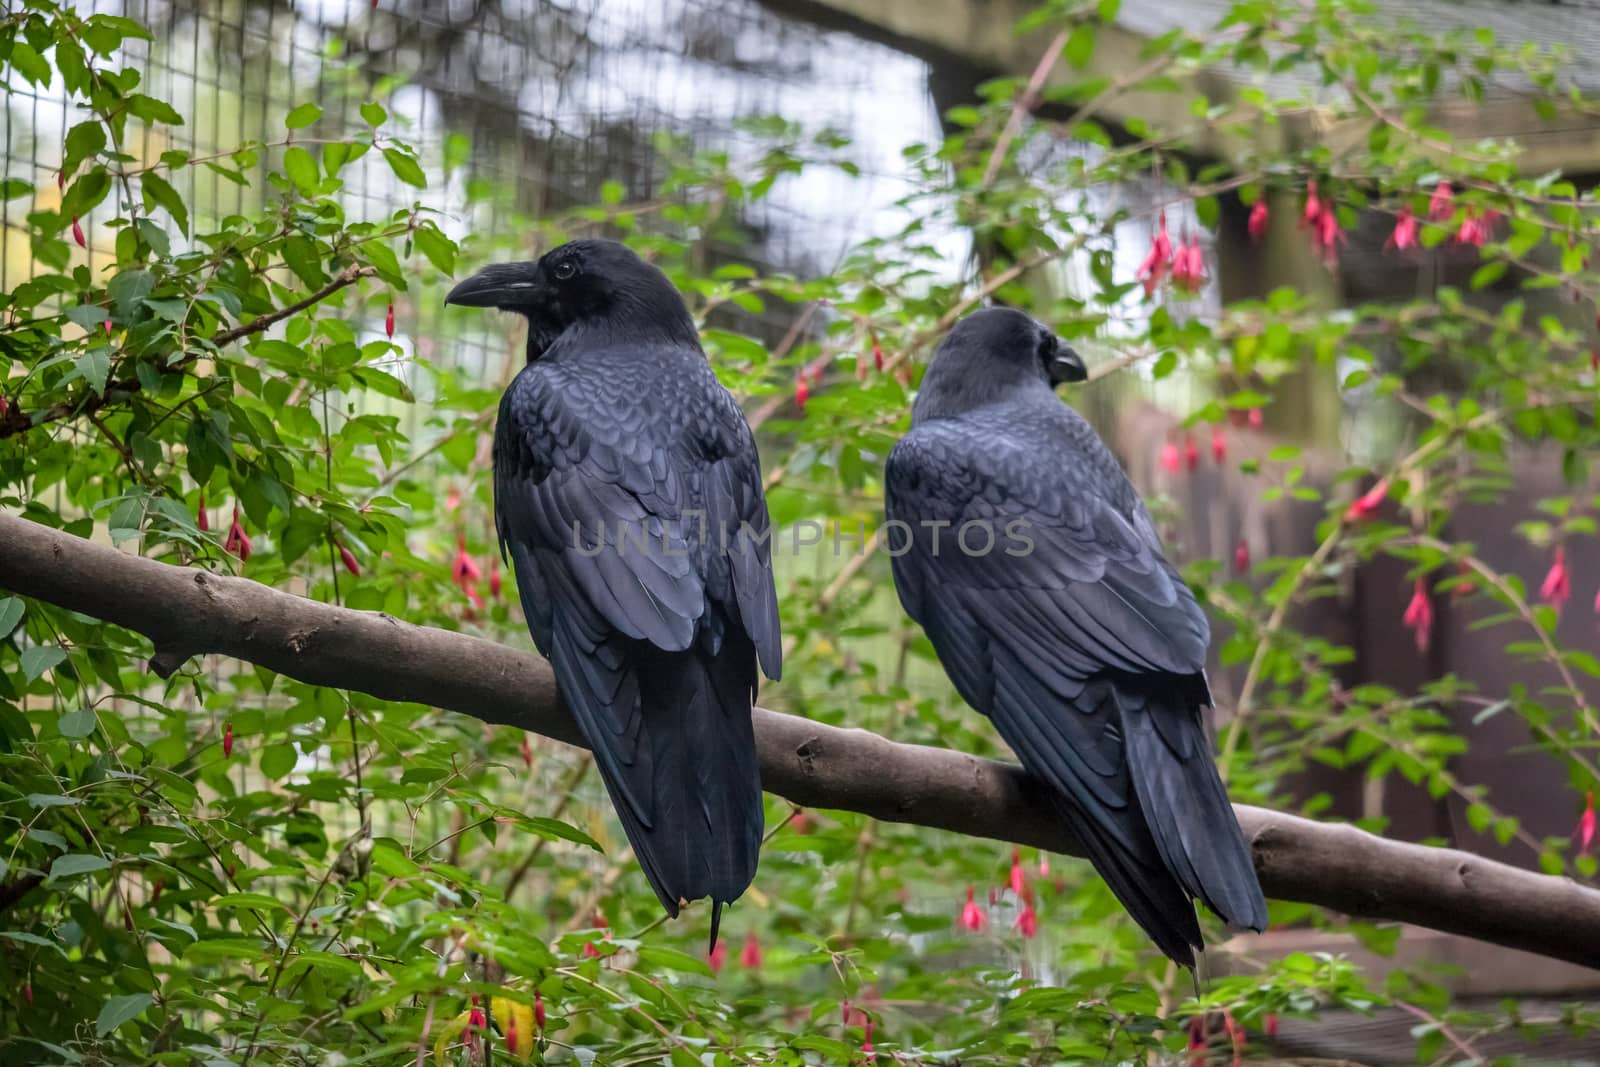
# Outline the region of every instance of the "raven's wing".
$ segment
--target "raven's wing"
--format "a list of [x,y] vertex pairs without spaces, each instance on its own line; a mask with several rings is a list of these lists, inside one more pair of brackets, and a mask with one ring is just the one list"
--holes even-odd
[[554,666],[559,686],[588,741],[634,850],[665,907],[675,916],[679,900],[711,895],[718,906],[737,897],[753,877],[762,829],[760,782],[750,715],[758,654],[774,676],[778,671],[779,625],[765,543],[751,537],[720,552],[722,538],[744,526],[765,529],[767,518],[755,448],[737,407],[711,376],[670,375],[655,388],[620,390],[602,376],[537,365],[521,373],[502,400],[495,442],[496,523],[503,550],[511,557],[531,634]]
[[1102,874],[1138,921],[1171,957],[1187,963],[1201,937],[1188,896],[1198,896],[1227,920],[1260,927],[1266,919],[1250,860],[1214,766],[1201,719],[1208,624],[1192,593],[1164,559],[1152,523],[1119,468],[1085,424],[1076,434],[1025,442],[1007,436],[1003,427],[980,427],[962,420],[938,420],[915,428],[892,451],[885,479],[895,582],[908,613],[923,625],[962,697],[991,718],[1027,768],[1050,783],[1069,803],[1063,808]]

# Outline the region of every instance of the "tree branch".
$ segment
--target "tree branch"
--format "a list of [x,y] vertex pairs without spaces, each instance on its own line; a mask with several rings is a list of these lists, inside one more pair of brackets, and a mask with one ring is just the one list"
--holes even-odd
[[[0,587],[141,632],[155,644],[151,667],[166,677],[195,655],[226,654],[312,684],[362,691],[382,699],[422,703],[582,745],[580,732],[559,701],[549,664],[533,655],[461,634],[411,625],[386,616],[315,603],[253,582],[141,558],[12,516],[0,514]],[[1462,852],[1390,841],[1356,829],[1243,805],[1236,807],[1267,894],[1369,919],[1402,921],[1600,968],[1600,892]],[[851,810],[877,818],[1081,855],[1081,850],[1034,782],[1015,766],[931,747],[894,743],[867,731],[837,728],[757,707],[754,714],[765,789],[802,806]]]
[[[86,389],[71,400],[59,402],[33,416],[14,406],[7,410],[0,410],[0,439],[23,433],[39,426],[76,416],[91,415],[115,401],[124,400],[142,390],[142,384],[136,376],[109,382],[101,393]],[[210,349],[196,349],[193,355],[169,364],[167,369],[172,370],[191,362],[202,354],[263,331],[275,324],[312,306],[361,279],[376,274],[374,267],[352,267],[346,269],[317,291],[300,300],[236,326],[220,331],[210,339]]]

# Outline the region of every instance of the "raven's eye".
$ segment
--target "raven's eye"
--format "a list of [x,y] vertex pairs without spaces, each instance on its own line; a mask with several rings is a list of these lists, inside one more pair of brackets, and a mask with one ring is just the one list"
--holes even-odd
[[577,265],[570,260],[563,260],[554,265],[552,272],[555,277],[559,280],[569,280],[577,274]]

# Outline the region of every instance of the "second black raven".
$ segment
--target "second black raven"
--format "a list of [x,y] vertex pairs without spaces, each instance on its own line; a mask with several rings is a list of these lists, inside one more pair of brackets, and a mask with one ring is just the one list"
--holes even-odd
[[1197,897],[1229,924],[1262,930],[1268,917],[1251,858],[1214,763],[1201,715],[1210,698],[1204,672],[1210,627],[1193,594],[1165,558],[1153,522],[1119,465],[1086,421],[1054,395],[1054,385],[1087,377],[1078,355],[1044,326],[1015,310],[991,309],[970,314],[942,341],[913,405],[912,428],[891,452],[886,473],[887,530],[897,590],[908,613],[922,625],[963,699],[988,716],[1027,770],[1051,786],[1059,809],[1120,901],[1167,956],[1189,967],[1203,942],[1192,899]]
[[494,442],[495,517],[502,553],[510,557],[532,640],[552,664],[562,697],[586,737],[626,834],[651,885],[671,916],[688,900],[712,897],[711,945],[723,905],[739,897],[754,878],[763,829],[763,803],[751,712],[759,664],[775,680],[780,672],[780,627],[767,543],[769,520],[756,446],[740,408],[714,376],[683,300],[663,273],[617,242],[587,240],[559,246],[536,262],[493,265],[454,287],[446,303],[517,311],[529,320],[527,363],[502,397]]

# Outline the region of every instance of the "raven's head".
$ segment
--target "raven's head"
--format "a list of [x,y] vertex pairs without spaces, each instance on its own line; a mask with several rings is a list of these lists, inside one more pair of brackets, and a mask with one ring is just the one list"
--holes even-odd
[[990,402],[1016,388],[1034,389],[1087,380],[1087,368],[1076,352],[1044,325],[1019,310],[989,307],[972,313],[960,321],[942,341],[933,356],[921,386],[913,413],[916,418],[935,418],[959,413]]
[[697,343],[695,328],[680,295],[663,273],[620,243],[603,240],[578,240],[559,246],[535,262],[492,264],[454,287],[445,300],[450,305],[497,308],[522,314],[529,320],[529,361],[536,359],[568,329],[581,324],[599,324],[617,332],[642,332]]

